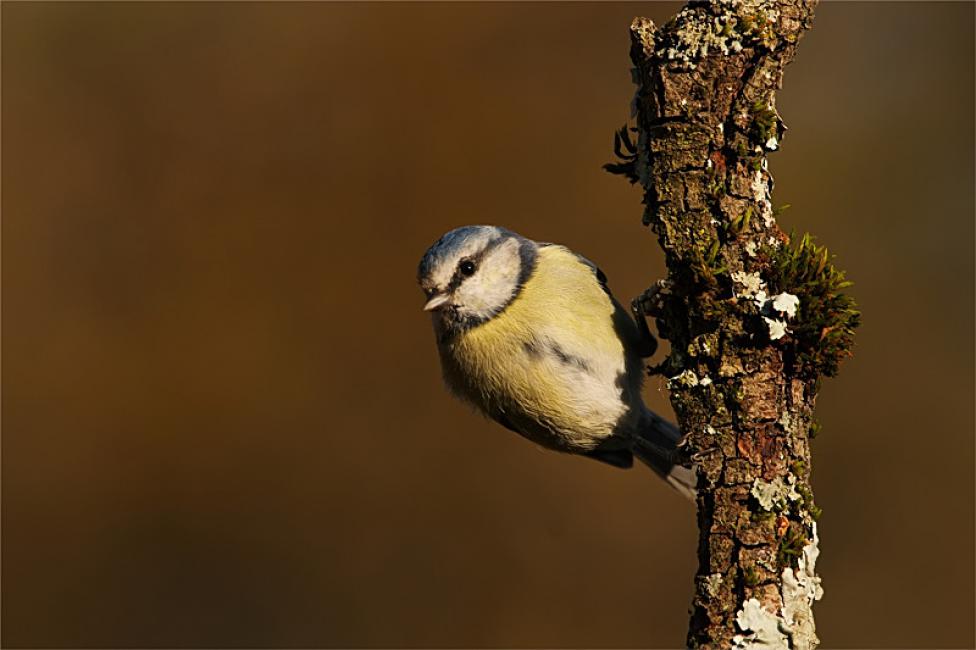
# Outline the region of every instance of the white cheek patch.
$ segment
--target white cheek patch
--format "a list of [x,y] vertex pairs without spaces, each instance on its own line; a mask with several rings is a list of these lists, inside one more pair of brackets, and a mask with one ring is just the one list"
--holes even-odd
[[521,267],[519,253],[520,242],[513,238],[506,240],[490,250],[482,259],[475,275],[465,279],[456,292],[457,302],[463,306],[463,310],[473,315],[485,317],[501,310],[511,299],[516,291]]

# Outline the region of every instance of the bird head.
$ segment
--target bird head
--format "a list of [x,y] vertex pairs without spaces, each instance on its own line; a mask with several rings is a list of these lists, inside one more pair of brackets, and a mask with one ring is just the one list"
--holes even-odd
[[537,244],[506,229],[493,226],[479,225],[460,227],[445,234],[427,250],[418,267],[418,281],[427,298],[424,310],[432,312],[437,323],[447,330],[465,329],[484,322],[501,312],[514,299],[534,268]]

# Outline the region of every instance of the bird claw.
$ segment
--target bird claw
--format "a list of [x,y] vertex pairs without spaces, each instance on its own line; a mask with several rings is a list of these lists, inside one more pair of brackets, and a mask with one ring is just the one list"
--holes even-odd
[[650,331],[646,318],[649,313],[648,308],[647,293],[646,291],[631,301],[631,308],[637,327],[640,340],[640,356],[644,358],[652,357],[658,346],[658,341]]

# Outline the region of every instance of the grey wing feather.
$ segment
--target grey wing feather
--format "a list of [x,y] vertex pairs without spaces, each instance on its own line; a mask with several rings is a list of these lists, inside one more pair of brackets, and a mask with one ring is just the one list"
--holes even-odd
[[677,448],[682,435],[677,426],[648,410],[645,414],[645,418],[639,435],[635,441],[633,451],[636,456],[664,479],[675,489],[685,497],[694,500],[696,495],[697,473],[693,467],[685,467],[680,461],[681,454]]

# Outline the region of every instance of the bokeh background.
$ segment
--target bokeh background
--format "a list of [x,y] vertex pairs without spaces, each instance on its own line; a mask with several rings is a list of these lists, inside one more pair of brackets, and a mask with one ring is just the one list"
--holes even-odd
[[[635,14],[666,21],[675,4],[529,4],[3,3],[2,10],[2,426],[2,640],[5,647],[296,647],[675,647],[683,643],[696,563],[694,512],[650,474],[543,452],[453,401],[442,387],[429,324],[413,277],[420,254],[445,230],[465,223],[500,223],[531,237],[565,243],[600,263],[618,296],[629,298],[665,272],[655,238],[640,226],[639,190],[601,171],[631,98],[627,27]],[[973,647],[974,603],[974,314],[973,3],[824,3],[788,74],[778,105],[791,131],[771,161],[784,228],[816,233],[848,270],[865,317],[854,358],[824,387],[817,410],[824,429],[813,445],[826,596],[815,610],[825,647]],[[670,415],[666,394],[656,379],[646,388],[649,404]]]

